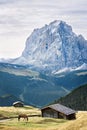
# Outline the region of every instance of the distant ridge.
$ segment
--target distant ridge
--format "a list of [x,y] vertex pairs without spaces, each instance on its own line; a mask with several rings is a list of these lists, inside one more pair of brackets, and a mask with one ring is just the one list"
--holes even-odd
[[9,94],[4,94],[6,95],[0,96],[0,106],[12,106],[13,102],[18,101],[20,100],[21,102],[21,100],[13,95]]
[[86,84],[84,85],[83,85],[75,89],[69,94],[64,97],[63,97],[56,101],[54,102],[57,102],[67,106],[67,107],[71,107],[73,109],[77,110],[81,110],[85,111],[86,110],[87,112],[87,84]]
[[[17,65],[8,64],[4,63],[5,64],[0,64],[0,94],[1,98],[3,95],[5,100],[5,105],[10,101],[12,100],[5,95],[12,95],[16,97],[26,104],[34,106],[41,107],[59,98],[64,96],[70,92],[77,87],[83,84],[86,84],[87,82],[87,71],[85,70],[79,70],[71,72],[63,72],[58,74],[52,75],[47,75],[42,73],[36,72],[38,71],[33,71],[26,67]],[[3,103],[3,100],[1,100],[0,103]]]

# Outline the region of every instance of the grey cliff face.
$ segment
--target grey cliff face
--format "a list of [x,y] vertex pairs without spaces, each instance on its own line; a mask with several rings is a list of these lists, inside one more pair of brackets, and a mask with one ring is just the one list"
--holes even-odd
[[66,67],[76,68],[82,65],[87,63],[87,42],[81,35],[77,36],[72,30],[71,26],[62,21],[55,21],[49,24],[50,25],[45,25],[45,26],[39,29],[35,29],[27,40],[26,43],[26,45],[21,57],[20,58],[19,63],[24,64],[30,64],[40,68],[48,68],[53,70],[57,70],[62,69]]

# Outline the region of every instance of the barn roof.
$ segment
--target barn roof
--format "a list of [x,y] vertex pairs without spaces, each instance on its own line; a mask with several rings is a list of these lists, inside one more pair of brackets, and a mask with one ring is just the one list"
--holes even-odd
[[13,103],[13,105],[18,104],[22,104],[22,105],[24,104],[20,101],[17,101]]
[[71,114],[76,113],[76,111],[63,105],[59,104],[52,104],[54,105],[50,105],[46,107],[42,108],[42,110],[47,108],[51,108],[66,115],[70,115]]

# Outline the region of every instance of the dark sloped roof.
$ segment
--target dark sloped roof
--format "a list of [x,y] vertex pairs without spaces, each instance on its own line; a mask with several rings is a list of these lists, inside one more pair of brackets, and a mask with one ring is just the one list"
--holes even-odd
[[50,105],[46,107],[42,108],[42,110],[47,108],[51,108],[62,113],[66,115],[69,115],[77,112],[74,110],[72,110],[72,109],[60,104],[52,104],[54,105]]

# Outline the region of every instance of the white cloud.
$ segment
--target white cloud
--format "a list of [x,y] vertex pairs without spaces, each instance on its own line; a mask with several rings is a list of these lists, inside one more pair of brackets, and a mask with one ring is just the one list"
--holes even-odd
[[43,0],[45,1],[37,0],[31,0],[33,1],[27,0],[0,0],[0,57],[15,57],[20,55],[24,49],[25,43],[26,38],[30,35],[34,28],[39,28],[45,25],[46,24],[48,24],[56,19],[65,21],[72,26],[73,30],[78,34],[82,33],[81,34],[87,39],[87,33],[86,29],[87,25],[87,0],[75,0],[77,1],[71,0],[48,0]]

